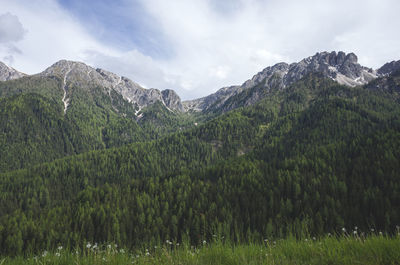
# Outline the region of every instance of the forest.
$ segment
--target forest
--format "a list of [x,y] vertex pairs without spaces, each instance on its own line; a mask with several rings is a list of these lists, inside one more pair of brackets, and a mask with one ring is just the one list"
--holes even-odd
[[[1,132],[0,191],[0,254],[13,256],[55,249],[61,245],[69,249],[84,249],[88,243],[113,244],[129,249],[162,244],[166,242],[189,242],[192,246],[212,241],[215,236],[223,237],[230,242],[258,242],[265,239],[318,237],[356,228],[365,231],[373,230],[392,233],[400,223],[400,108],[397,98],[389,91],[343,86],[318,74],[310,74],[284,90],[268,90],[264,99],[252,106],[241,107],[219,115],[190,116],[174,115],[158,105],[143,111],[147,115],[141,124],[109,113],[108,98],[93,98],[97,103],[86,122],[79,115],[88,111],[88,105],[82,105],[68,117],[61,116],[62,106],[51,104],[52,99],[42,92],[15,94],[0,99]],[[31,121],[29,130],[21,127],[26,118]],[[87,124],[82,131],[79,122]],[[199,126],[193,126],[194,121],[199,121]],[[12,145],[11,138],[18,142]]]

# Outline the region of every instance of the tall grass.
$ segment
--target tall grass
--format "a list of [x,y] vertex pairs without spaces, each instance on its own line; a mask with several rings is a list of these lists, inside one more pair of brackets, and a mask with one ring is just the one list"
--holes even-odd
[[400,236],[371,235],[367,237],[342,235],[340,236],[327,236],[319,239],[313,238],[298,240],[294,238],[281,239],[276,241],[266,240],[262,243],[234,244],[217,240],[211,243],[204,242],[203,246],[196,247],[185,244],[176,244],[168,241],[162,246],[155,246],[138,250],[127,251],[114,245],[97,246],[88,244],[84,251],[66,250],[61,247],[51,252],[45,251],[39,255],[26,257],[0,257],[0,265],[33,264],[58,264],[92,265],[109,264],[113,265],[128,264],[218,264],[224,265],[245,264],[338,264],[362,264],[366,265],[373,264],[400,264]]

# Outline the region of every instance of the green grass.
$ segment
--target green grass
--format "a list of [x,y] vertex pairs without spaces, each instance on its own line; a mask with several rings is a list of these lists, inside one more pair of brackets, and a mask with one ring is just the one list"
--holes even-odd
[[180,245],[168,242],[161,246],[155,246],[145,249],[129,251],[109,245],[98,247],[89,246],[83,251],[70,251],[61,248],[51,252],[45,251],[37,256],[21,257],[0,257],[0,265],[15,264],[55,264],[59,265],[68,264],[88,265],[113,264],[197,264],[218,264],[222,265],[245,264],[362,264],[366,265],[373,264],[400,264],[400,235],[394,237],[375,235],[366,237],[354,236],[325,237],[320,239],[312,239],[297,240],[293,238],[283,239],[274,241],[266,240],[262,243],[244,244],[235,245],[218,241],[197,247],[190,246],[186,244]]

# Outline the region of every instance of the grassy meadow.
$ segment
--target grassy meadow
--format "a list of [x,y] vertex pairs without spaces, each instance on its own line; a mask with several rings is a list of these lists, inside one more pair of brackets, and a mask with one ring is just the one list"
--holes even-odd
[[34,264],[61,265],[65,264],[90,265],[110,264],[114,265],[127,264],[224,264],[326,264],[400,264],[400,234],[390,236],[379,234],[365,236],[355,230],[351,235],[345,234],[337,236],[328,235],[322,238],[308,238],[300,240],[293,238],[274,240],[265,239],[264,242],[256,243],[233,244],[216,238],[213,242],[205,242],[200,246],[190,246],[189,244],[167,241],[163,245],[133,250],[128,250],[121,248],[114,244],[102,245],[87,243],[82,250],[69,250],[60,246],[56,249],[51,251],[44,251],[40,254],[34,255],[11,257],[1,257],[0,265]]

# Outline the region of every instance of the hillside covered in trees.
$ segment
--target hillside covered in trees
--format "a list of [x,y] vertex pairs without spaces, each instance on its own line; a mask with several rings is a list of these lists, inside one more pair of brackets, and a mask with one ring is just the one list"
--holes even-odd
[[[52,147],[31,145],[31,150],[53,150],[54,154],[40,153],[52,159],[33,160],[26,164],[9,166],[18,151],[27,152],[26,146],[13,145],[2,152],[0,182],[0,248],[3,254],[11,255],[51,249],[61,245],[71,248],[83,248],[89,242],[105,243],[110,242],[129,248],[169,241],[197,244],[210,240],[216,235],[238,242],[284,237],[290,235],[300,237],[305,234],[316,236],[356,227],[363,230],[394,231],[400,220],[400,107],[395,90],[343,86],[318,74],[309,74],[286,89],[270,89],[262,100],[252,106],[242,107],[217,116],[184,117],[166,112],[159,104],[142,111],[149,114],[142,124],[127,121],[117,114],[103,117],[93,128],[103,128],[100,132],[87,127],[86,136],[75,136],[74,125],[52,111],[51,98],[33,94],[17,94],[0,100],[1,118],[12,130],[4,130],[2,143],[10,143],[8,139],[17,132],[22,125],[11,126],[8,117],[31,117],[31,128],[35,128],[35,124],[49,124],[45,132],[33,130],[31,137]],[[80,142],[89,144],[86,139],[100,142],[102,150],[84,149],[78,152],[73,146],[81,147]],[[94,110],[110,108],[109,97],[105,97]],[[125,141],[118,128],[122,128],[131,139]],[[188,126],[196,120],[204,121],[197,126]],[[394,83],[398,78],[398,73],[391,75]],[[151,136],[146,131],[154,131]]]

